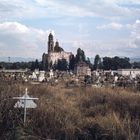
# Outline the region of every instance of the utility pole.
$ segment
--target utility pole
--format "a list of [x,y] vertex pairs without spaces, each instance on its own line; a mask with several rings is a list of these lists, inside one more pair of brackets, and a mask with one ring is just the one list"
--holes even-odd
[[12,58],[8,57],[8,61],[10,64],[10,59]]

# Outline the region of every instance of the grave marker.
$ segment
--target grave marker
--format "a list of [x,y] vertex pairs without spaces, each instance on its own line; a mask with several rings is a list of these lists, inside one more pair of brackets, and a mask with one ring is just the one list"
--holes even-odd
[[13,106],[16,108],[24,108],[24,125],[26,121],[27,108],[36,108],[37,106],[35,102],[32,100],[38,100],[38,98],[33,98],[29,97],[28,93],[28,89],[26,87],[25,92],[25,94],[21,97],[13,97],[13,99],[16,99],[20,101],[17,101],[15,105]]

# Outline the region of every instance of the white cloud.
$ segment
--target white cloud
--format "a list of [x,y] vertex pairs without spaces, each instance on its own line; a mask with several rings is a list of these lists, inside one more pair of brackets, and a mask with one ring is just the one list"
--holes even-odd
[[47,39],[47,31],[44,31],[40,29],[31,28],[17,22],[5,22],[0,24],[0,47],[1,53],[0,51],[1,56],[8,56],[27,57],[40,58],[43,52],[47,50],[47,48],[45,45],[45,43]]
[[131,28],[130,27],[131,31],[131,39],[130,39],[128,47],[134,48],[136,50],[140,52],[140,20],[136,20],[136,22],[130,26]]
[[[117,38],[105,39],[91,40],[93,39],[85,40],[79,40],[73,41],[73,45],[71,45],[75,47],[76,50],[79,47],[81,47],[85,52],[87,56],[96,56],[94,55],[99,54],[102,56],[118,56],[135,57],[139,57],[140,49],[140,20],[136,20],[135,23],[131,24],[127,25],[129,24],[124,25],[117,23],[119,24],[106,24],[111,26],[103,26],[102,30],[103,29],[110,29],[108,28],[114,29],[123,29],[124,32],[124,29],[128,31],[129,33],[130,34],[126,37],[121,38]],[[120,31],[122,30],[118,30]]]
[[[94,57],[97,54],[101,55],[102,57],[107,56],[111,57],[116,56],[127,56],[130,57],[135,55],[133,54],[138,54],[138,52],[135,52],[134,48],[128,48],[128,41],[130,40],[126,39],[118,39],[114,40],[88,40],[85,41],[81,40],[83,41],[77,40],[78,41],[73,41],[73,44],[72,44],[75,48],[76,49],[80,47],[81,48],[85,51],[86,56],[90,57]],[[129,56],[128,55],[129,52]]]
[[[128,29],[130,33],[129,37],[128,37],[125,39],[116,39],[115,41],[111,41],[113,40],[107,42],[105,41],[102,42],[102,46],[105,46],[102,48],[106,48],[106,47],[111,49],[112,50],[106,52],[110,52],[113,56],[114,53],[114,55],[116,54],[120,56],[137,57],[139,56],[140,48],[140,20],[136,20],[135,23],[131,24],[122,25],[120,24],[120,27],[119,24],[118,25],[118,30],[119,28],[123,28]],[[109,25],[100,26],[97,28],[102,29],[107,29],[112,27],[111,24],[107,24]]]
[[81,0],[80,2],[72,0],[67,1],[63,0],[59,1],[57,0],[36,0],[32,1],[26,0],[1,0],[0,3],[0,15],[1,21],[3,20],[16,19],[21,19],[26,18],[24,19],[31,18],[52,17],[72,16],[76,16],[81,17],[88,16],[93,17],[95,16],[107,18],[117,20],[115,19],[126,18],[130,18],[133,16],[139,16],[140,11],[136,8],[130,9],[131,8],[124,6],[120,6],[124,4],[129,4],[130,2],[134,4],[139,4],[138,0],[125,0],[127,1],[119,0],[99,0],[101,1],[93,0],[88,0],[90,1],[85,0]]
[[123,25],[119,23],[111,22],[113,23],[101,25],[96,27],[98,29],[117,29],[118,30],[123,28]]
[[[7,56],[15,57],[13,56],[22,57],[26,57],[41,58],[43,52],[47,51],[47,36],[49,32],[43,30],[30,27],[27,26],[17,22],[5,22],[0,24],[0,52],[1,56]],[[64,41],[61,40],[60,43],[61,45],[63,41],[63,43],[62,47],[68,47],[72,49],[70,50],[74,53],[76,52],[77,48],[81,48],[85,51],[86,55],[90,57],[99,54],[102,56],[112,56],[116,55],[121,56],[128,56],[130,57],[139,56],[140,48],[140,20],[135,20],[137,21],[133,24],[132,24],[130,29],[131,31],[131,35],[130,39],[126,38],[126,39],[103,40],[99,39],[100,40],[94,40],[85,38],[85,39],[82,38],[78,40],[72,40],[68,39]]]
[[21,24],[17,22],[3,22],[5,23],[1,23],[0,26],[0,31],[4,33],[27,33],[31,30],[29,28],[24,25]]
[[[68,41],[73,39],[77,37],[79,31],[79,39],[76,43],[71,43],[68,48],[75,47],[81,47],[91,56],[96,53],[107,55],[135,55],[139,53],[140,35],[140,20],[138,20],[133,24],[128,23],[140,18],[139,17],[140,13],[140,9],[138,8],[139,0],[82,0],[78,1],[72,0],[65,1],[67,0],[31,0],[33,1],[25,0],[0,0],[0,55],[16,56],[29,57],[41,57],[42,53],[47,50],[47,43],[45,43],[47,40],[47,32],[43,30],[34,28],[21,24],[22,22],[27,23],[35,25],[43,27],[40,23],[33,23],[32,18],[38,19],[41,18],[45,19],[47,22],[48,16],[49,18],[46,27],[50,26],[51,29],[54,26],[58,31],[62,30],[62,34],[67,36],[62,37]],[[95,21],[95,23],[100,24],[103,20],[103,24],[97,27],[97,29],[103,29],[118,30],[120,31],[125,28],[131,32],[130,38],[125,38],[123,41],[118,38],[120,37],[114,39],[116,41],[113,41],[113,37],[108,41],[102,40],[102,35],[101,38],[97,30],[94,35],[94,30],[94,18],[95,16],[100,17],[101,21]],[[77,34],[73,34],[70,36],[69,30],[71,30],[70,25],[68,27],[68,31],[64,29],[58,29],[58,23],[63,24],[78,24],[78,30]],[[93,37],[93,40],[97,32],[99,41],[88,40],[88,36]],[[85,18],[86,26],[81,22],[85,16],[90,17],[88,21],[87,18]],[[109,24],[105,24],[104,22],[106,17]],[[21,21],[21,23],[17,22],[4,22],[7,21]],[[136,5],[133,7],[128,7],[132,5],[130,4]],[[61,46],[65,48],[65,43]],[[91,26],[88,27],[88,25],[93,25],[91,30]],[[74,17],[83,17],[81,18],[73,18]],[[122,23],[126,23],[126,25],[120,24]],[[68,19],[73,19],[71,20],[65,21]],[[51,25],[56,23],[57,25]],[[89,30],[87,32],[83,30]],[[50,17],[53,18],[55,19],[50,19]],[[72,30],[76,29],[74,27]],[[29,21],[26,19],[30,19]]]

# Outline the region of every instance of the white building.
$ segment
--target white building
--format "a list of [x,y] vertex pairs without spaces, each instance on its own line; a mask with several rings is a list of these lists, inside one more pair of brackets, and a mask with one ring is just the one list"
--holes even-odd
[[118,74],[120,75],[127,76],[131,76],[136,77],[134,76],[140,75],[140,69],[118,69]]
[[52,34],[50,33],[48,37],[48,54],[46,54],[44,53],[42,57],[43,64],[45,65],[45,62],[48,61],[49,68],[52,68],[50,67],[59,61],[57,60],[65,59],[69,64],[70,58],[70,56],[73,54],[70,52],[66,52],[59,46],[59,42],[57,40],[54,45],[54,39]]
[[70,56],[73,54],[70,52],[66,52],[62,51],[60,52],[50,52],[48,55],[48,62],[51,63],[53,64],[51,65],[56,64],[54,63],[58,61],[58,59],[62,60],[60,59],[65,59],[68,63],[70,60]]

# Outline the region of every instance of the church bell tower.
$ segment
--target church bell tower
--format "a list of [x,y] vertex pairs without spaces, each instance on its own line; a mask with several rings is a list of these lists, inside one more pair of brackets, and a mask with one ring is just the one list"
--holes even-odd
[[51,52],[55,51],[54,50],[54,45],[53,36],[51,32],[48,37],[48,53]]

